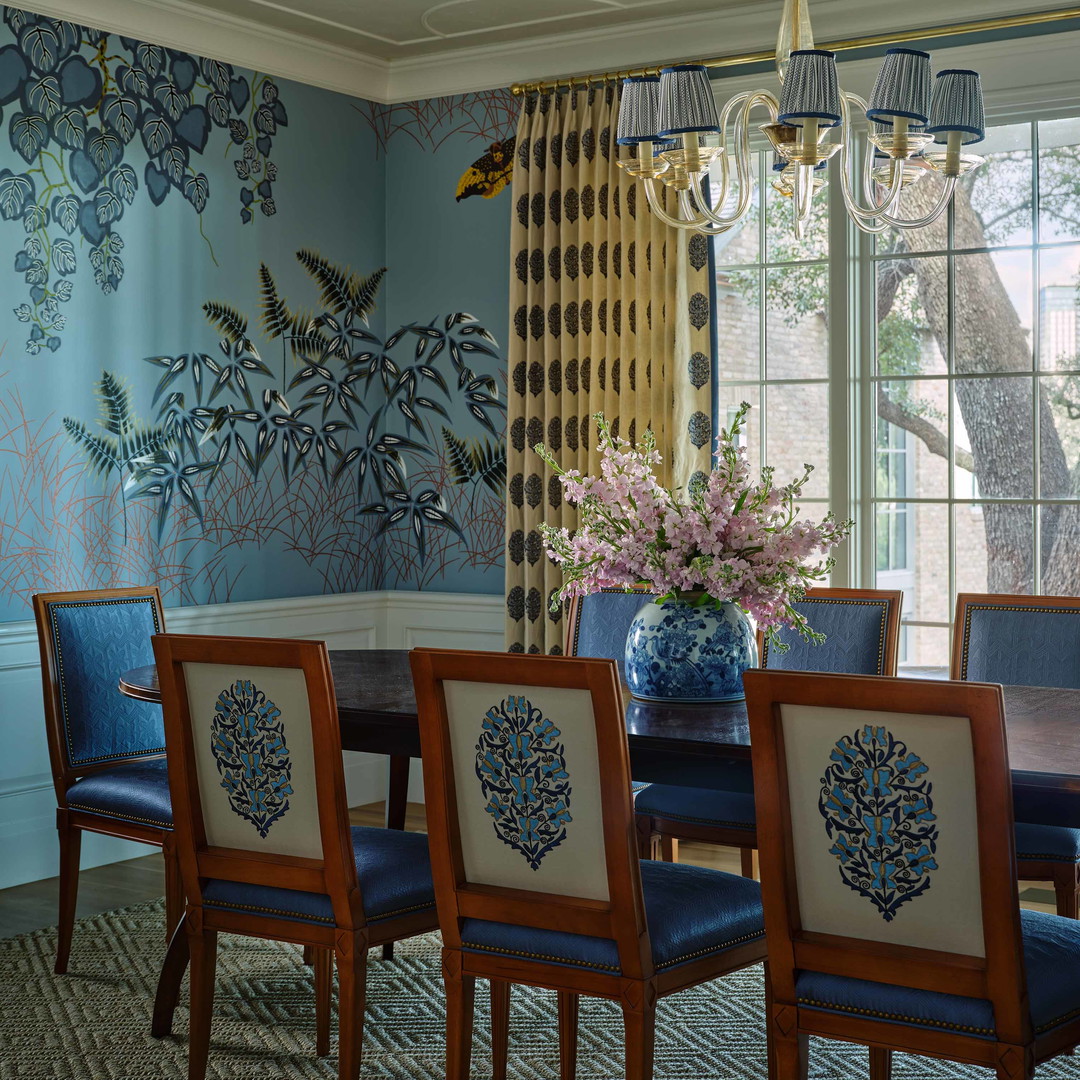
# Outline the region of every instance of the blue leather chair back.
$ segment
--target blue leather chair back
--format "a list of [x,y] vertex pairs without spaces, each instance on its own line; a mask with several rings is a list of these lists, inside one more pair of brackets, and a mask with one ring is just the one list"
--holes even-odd
[[1080,689],[1080,597],[1070,605],[1040,603],[1039,598],[981,596],[958,597],[957,625],[959,669],[954,677],[964,680],[1000,683],[1006,685],[1026,685]]
[[578,601],[569,630],[567,655],[617,660],[621,671],[624,663],[626,639],[633,619],[643,604],[660,594],[643,591],[626,592],[620,589],[606,589],[597,593],[582,597]]
[[163,620],[156,593],[141,595],[109,595],[106,591],[97,597],[45,602],[43,633],[48,633],[56,663],[52,676],[58,684],[59,711],[62,731],[61,746],[66,768],[75,770],[139,756],[164,754],[165,744],[161,707],[122,696],[117,687],[119,676],[126,671],[154,663],[151,636],[163,630]]
[[821,646],[808,643],[796,631],[785,628],[780,631],[780,639],[790,647],[785,651],[780,651],[764,643],[761,652],[761,667],[776,670],[795,670],[836,674],[884,675],[895,669],[887,653],[889,620],[893,606],[899,602],[892,593],[879,597],[851,597],[807,596],[793,606],[804,616],[813,630],[827,635]]

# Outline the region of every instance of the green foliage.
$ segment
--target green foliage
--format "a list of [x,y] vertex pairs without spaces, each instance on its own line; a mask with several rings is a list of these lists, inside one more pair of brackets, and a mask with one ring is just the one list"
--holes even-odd
[[293,329],[293,316],[284,299],[278,293],[272,273],[265,264],[261,263],[259,268],[260,292],[260,326],[264,333],[272,340],[290,333]]
[[504,441],[494,442],[488,438],[466,441],[444,426],[442,434],[448,457],[451,476],[455,484],[482,483],[501,498],[505,493],[507,470],[506,449]]
[[207,319],[214,328],[231,344],[240,344],[245,350],[250,351],[254,348],[248,336],[248,321],[246,317],[227,304],[211,301],[202,306]]

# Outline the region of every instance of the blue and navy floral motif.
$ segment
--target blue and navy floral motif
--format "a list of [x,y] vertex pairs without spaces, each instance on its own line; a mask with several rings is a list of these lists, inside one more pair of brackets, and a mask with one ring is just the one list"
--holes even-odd
[[937,869],[936,855],[938,835],[927,765],[884,727],[865,726],[852,736],[839,739],[831,753],[832,763],[823,776],[819,807],[828,837],[834,842],[829,852],[838,858],[841,878],[849,887],[871,901],[887,922],[893,919],[901,905],[917,897],[931,886],[931,873]]
[[27,352],[57,351],[68,318],[61,307],[71,299],[79,249],[86,250],[96,285],[107,295],[118,289],[124,274],[123,239],[116,227],[142,186],[153,205],[158,207],[174,188],[200,217],[210,198],[210,182],[199,166],[214,127],[225,129],[241,154],[232,163],[241,182],[240,211],[243,222],[251,221],[255,207],[268,217],[276,212],[272,191],[277,168],[270,159],[272,137],[289,121],[276,84],[262,75],[249,79],[227,64],[5,6],[2,18],[16,40],[0,49],[0,94],[12,149],[26,163],[24,170],[0,169],[0,218],[21,223],[26,238],[13,263],[29,288],[28,299],[13,310],[28,327]]
[[248,680],[239,680],[218,695],[211,727],[211,748],[232,810],[252,824],[265,840],[272,823],[287,813],[290,805],[288,798],[293,792],[289,754],[285,741],[280,709]]
[[626,679],[630,690],[638,698],[654,699],[723,701],[743,699],[742,673],[756,663],[756,643],[748,617],[733,603],[693,605],[684,601],[665,600],[661,602],[646,602],[631,625],[626,646]]
[[485,809],[492,817],[495,831],[500,840],[521,853],[533,870],[538,870],[543,858],[567,837],[566,825],[571,822],[570,807],[571,790],[560,730],[524,696],[512,696],[487,710],[477,751],[475,771],[487,802]]

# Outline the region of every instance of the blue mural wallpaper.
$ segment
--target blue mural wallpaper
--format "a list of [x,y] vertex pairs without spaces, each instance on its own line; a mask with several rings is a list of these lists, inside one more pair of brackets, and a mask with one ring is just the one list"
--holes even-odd
[[512,139],[516,109],[507,90],[384,107],[88,28],[4,7],[0,41],[0,118],[10,138],[0,149],[0,273],[9,275],[8,303],[0,313],[0,619],[25,619],[33,591],[158,582],[169,605],[385,588],[425,588],[499,592],[502,580],[508,213],[495,149]]

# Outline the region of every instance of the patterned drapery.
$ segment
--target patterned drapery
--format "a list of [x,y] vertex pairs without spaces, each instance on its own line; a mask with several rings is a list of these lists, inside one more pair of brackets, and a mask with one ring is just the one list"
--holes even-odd
[[599,464],[592,414],[603,411],[615,434],[634,441],[651,427],[664,460],[667,484],[685,485],[696,471],[708,469],[712,444],[709,255],[706,238],[666,227],[649,211],[641,184],[616,165],[616,158],[630,156],[629,148],[615,144],[618,92],[613,86],[556,94],[527,95],[519,122],[512,195],[507,534],[507,644],[511,651],[561,653],[565,631],[562,614],[549,612],[551,595],[561,584],[561,573],[544,555],[539,523],[576,526],[576,511],[564,503],[558,481],[531,448],[545,441],[564,467],[595,471]]

